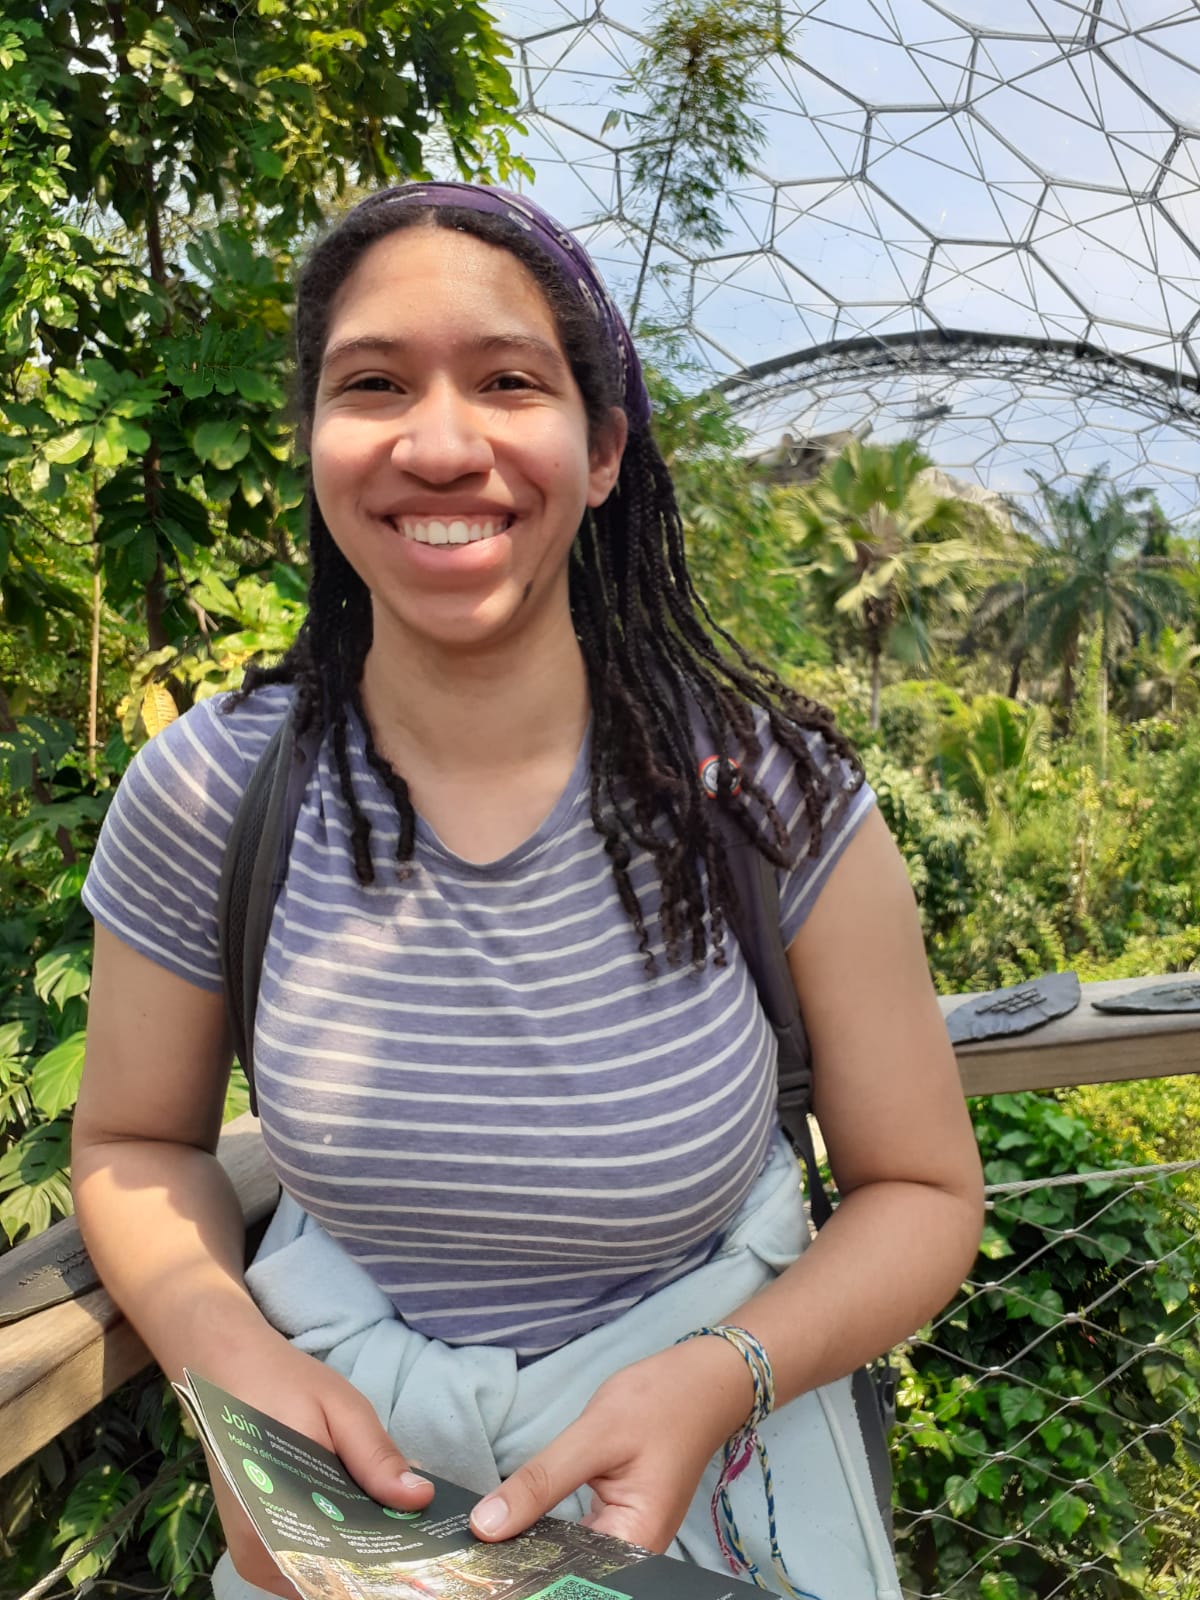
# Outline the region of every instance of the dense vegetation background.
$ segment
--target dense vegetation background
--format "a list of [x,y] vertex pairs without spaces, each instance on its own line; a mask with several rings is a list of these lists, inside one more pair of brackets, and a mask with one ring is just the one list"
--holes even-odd
[[[437,0],[230,7],[215,0],[116,6],[96,0],[7,0],[0,25],[0,1254],[67,1212],[69,1120],[82,1066],[91,941],[79,894],[104,810],[133,752],[197,699],[238,683],[245,664],[285,649],[301,617],[306,574],[300,484],[285,407],[289,281],[308,237],[358,188],[438,167],[511,179],[523,171],[512,150],[514,96],[493,24],[479,5]],[[1071,966],[1084,978],[1187,971],[1200,955],[1200,842],[1193,815],[1200,767],[1200,579],[1194,526],[1172,524],[1148,495],[1117,495],[1101,470],[1082,482],[1041,483],[1032,520],[945,477],[910,441],[884,448],[853,442],[806,485],[752,454],[729,415],[672,364],[670,342],[646,329],[657,356],[656,428],[677,480],[698,579],[718,622],[837,714],[863,750],[870,778],[908,863],[940,989],[980,989]],[[1194,1317],[1198,1256],[1189,1222],[1130,1195],[1070,1257],[1046,1256],[1044,1228],[1079,1221],[1062,1190],[1020,1198],[994,1217],[980,1263],[1002,1262],[1017,1290],[1003,1305],[978,1297],[936,1353],[913,1352],[901,1400],[921,1425],[899,1452],[900,1502],[912,1508],[947,1504],[954,1516],[912,1526],[903,1545],[906,1576],[919,1593],[939,1593],[1005,1533],[1024,1536],[955,1593],[984,1600],[1200,1593],[1186,1522],[1197,1502],[1194,1360],[1139,1356],[1083,1424],[1061,1424],[1036,1393],[1081,1393],[1110,1378],[1094,1337],[1059,1335],[1028,1358],[1026,1400],[1004,1400],[965,1380],[951,1348],[1008,1361],[1017,1325],[1059,1329],[1068,1309],[1146,1257],[1164,1263],[1112,1301],[1112,1336],[1148,1347]],[[0,1483],[0,1592],[17,1594],[62,1567],[55,1585],[198,1595],[220,1542],[193,1446],[156,1379],[125,1390]],[[737,93],[779,41],[762,19],[682,2],[666,9],[644,69],[657,94],[639,178],[649,228],[712,241],[721,176],[752,154],[756,132]],[[993,1183],[1192,1155],[1200,1125],[1200,1092],[1188,1081],[1004,1098],[977,1107],[977,1127]],[[1105,1432],[1113,1405],[1149,1444],[1125,1449]],[[1175,1514],[1143,1519],[1146,1488]]]

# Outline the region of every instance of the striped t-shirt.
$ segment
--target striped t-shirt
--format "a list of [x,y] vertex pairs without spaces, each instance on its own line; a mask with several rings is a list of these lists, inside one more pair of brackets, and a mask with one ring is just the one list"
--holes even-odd
[[[452,1343],[496,1343],[530,1358],[595,1327],[707,1259],[762,1167],[775,1126],[775,1045],[746,967],[731,940],[726,968],[666,966],[651,857],[635,854],[630,869],[660,973],[651,979],[590,816],[587,741],[559,801],[530,838],[500,859],[480,866],[457,857],[418,819],[412,873],[399,877],[394,858],[399,823],[391,796],[365,762],[361,732],[352,722],[350,757],[356,792],[371,821],[376,883],[364,888],[353,874],[348,817],[327,737],[309,782],[271,932],[257,1012],[255,1065],[264,1140],[284,1187],[369,1272],[412,1328]],[[215,902],[229,824],[254,764],[287,707],[288,690],[268,687],[225,716],[214,699],[201,703],[150,742],[131,765],[110,808],[84,892],[96,920],[136,950],[202,989],[220,989]],[[821,854],[780,875],[783,939],[795,936],[835,861],[873,802],[867,788],[848,794],[846,774],[817,735],[811,739],[834,790]],[[790,757],[770,741],[756,770],[802,845],[807,833]]]

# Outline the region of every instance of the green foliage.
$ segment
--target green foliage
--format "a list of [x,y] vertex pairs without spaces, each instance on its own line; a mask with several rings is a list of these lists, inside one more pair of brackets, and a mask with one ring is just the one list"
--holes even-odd
[[982,869],[982,829],[965,804],[954,795],[929,790],[915,773],[895,765],[882,752],[870,751],[865,760],[867,776],[874,789],[883,816],[899,846],[915,892],[927,941],[935,947],[970,909]]
[[[1125,1152],[1048,1097],[1024,1094],[975,1103],[974,1118],[989,1183],[1044,1182],[995,1201],[969,1289],[940,1321],[932,1342],[915,1346],[904,1368],[897,1473],[901,1560],[908,1581],[923,1594],[954,1589],[966,1599],[1007,1592],[1016,1600],[1034,1600],[1052,1590],[1070,1600],[1138,1595],[1176,1559],[1175,1535],[1144,1515],[1144,1506],[1171,1502],[1176,1483],[1193,1483],[1200,1456],[1200,1365],[1189,1330],[1197,1311],[1200,1238],[1165,1201],[1170,1191],[1132,1189],[1119,1180],[1051,1186],[1057,1175],[1120,1165]],[[984,1588],[983,1559],[1007,1589]]]
[[1012,816],[1020,809],[1031,780],[1045,770],[1049,752],[1049,718],[1043,706],[1023,706],[1001,695],[977,696],[970,704],[948,705],[938,732],[935,760],[943,783],[969,801],[983,817]]
[[160,649],[186,631],[187,568],[220,536],[257,543],[261,556],[283,553],[297,536],[300,486],[283,417],[285,337],[295,250],[348,188],[422,173],[424,142],[435,130],[460,172],[506,176],[525,167],[510,151],[515,93],[502,63],[503,45],[484,9],[474,3],[334,3],[314,12],[263,0],[230,26],[227,11],[207,0],[129,8],[88,1],[14,0],[0,36],[0,192],[18,223],[0,257],[0,374],[5,380],[0,490],[0,596],[6,621],[46,641],[62,613],[80,610],[80,596],[45,571],[55,531],[43,513],[83,495],[107,604],[122,612],[144,605],[150,648]]
[[810,653],[816,643],[803,618],[798,590],[785,569],[790,532],[778,492],[764,483],[744,455],[745,437],[718,396],[686,397],[674,379],[652,369],[647,371],[647,383],[654,403],[654,435],[672,474],[687,540],[690,571],[716,623],[781,671]]
[[634,141],[628,153],[626,208],[645,231],[645,246],[627,320],[636,327],[652,249],[663,236],[677,247],[700,243],[714,247],[726,234],[720,206],[731,179],[744,176],[766,137],[750,108],[757,72],[771,57],[789,54],[779,8],[753,0],[731,7],[714,0],[664,0],[651,23],[647,44],[624,89],[631,102],[627,110],[610,112],[604,132],[623,120]]
[[1045,526],[1022,571],[989,587],[977,603],[975,626],[1000,630],[1011,656],[1037,655],[1050,669],[1060,673],[1064,709],[1072,706],[1085,639],[1094,632],[1098,639],[1099,664],[1094,702],[1103,768],[1109,681],[1115,662],[1143,637],[1153,642],[1166,624],[1185,622],[1193,605],[1183,580],[1186,563],[1175,555],[1149,554],[1146,534],[1156,512],[1147,490],[1120,495],[1099,467],[1066,491],[1038,478]]
[[0,1596],[10,1600],[62,1564],[70,1563],[65,1579],[73,1589],[100,1591],[116,1570],[123,1583],[198,1600],[209,1590],[208,1577],[220,1547],[220,1534],[198,1447],[184,1426],[178,1404],[163,1377],[153,1373],[126,1386],[0,1481]]
[[[331,0],[316,9],[269,0],[234,10],[210,0],[111,4],[104,0],[9,0],[0,22],[0,678],[0,1254],[69,1211],[69,1126],[80,1073],[90,971],[90,926],[79,892],[112,789],[136,747],[194,699],[235,684],[249,661],[278,655],[295,636],[303,595],[301,506],[303,487],[286,414],[288,325],[296,257],[327,215],[364,187],[424,174],[430,158],[465,175],[505,178],[528,170],[511,149],[516,98],[499,33],[476,0]],[[157,1379],[127,1389],[39,1453],[0,1486],[0,1594],[20,1593],[68,1558],[70,1584],[201,1595],[220,1539],[201,1465]],[[246,1108],[240,1072],[229,1088],[227,1112]]]
[[930,666],[935,648],[931,620],[936,616],[966,618],[970,594],[979,581],[978,543],[995,541],[991,520],[978,505],[944,493],[926,474],[930,464],[911,440],[887,447],[865,445],[853,439],[842,454],[827,463],[815,481],[793,492],[792,505],[798,529],[795,560],[797,569],[825,609],[829,621],[847,623],[868,660],[872,676],[871,728],[879,728],[883,658],[885,654],[910,666]]

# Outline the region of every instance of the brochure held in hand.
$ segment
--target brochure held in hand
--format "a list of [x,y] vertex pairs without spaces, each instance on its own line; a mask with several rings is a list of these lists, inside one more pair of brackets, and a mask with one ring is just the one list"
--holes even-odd
[[435,1484],[434,1501],[421,1512],[401,1512],[374,1502],[354,1483],[335,1454],[192,1373],[176,1390],[220,1470],[281,1570],[307,1600],[604,1600],[743,1600],[761,1592],[750,1583],[650,1552],[571,1522],[543,1517],[524,1534],[498,1544],[480,1541],[469,1531],[469,1515],[479,1496],[422,1470]]

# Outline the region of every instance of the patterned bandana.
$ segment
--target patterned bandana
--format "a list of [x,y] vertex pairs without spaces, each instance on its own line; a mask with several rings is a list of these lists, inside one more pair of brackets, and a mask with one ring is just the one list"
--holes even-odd
[[437,207],[459,207],[504,218],[522,229],[556,268],[564,280],[578,293],[603,329],[618,358],[623,387],[625,412],[634,425],[645,425],[650,419],[651,405],[642,374],[642,368],[626,324],[582,244],[530,200],[500,188],[455,181],[428,183],[413,183],[386,189],[360,203],[359,211],[383,205],[408,204]]

